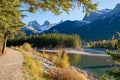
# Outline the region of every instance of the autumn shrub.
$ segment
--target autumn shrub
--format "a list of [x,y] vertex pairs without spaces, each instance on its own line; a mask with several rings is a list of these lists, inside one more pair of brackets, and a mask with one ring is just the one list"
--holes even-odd
[[56,58],[56,60],[54,62],[57,67],[59,67],[64,68],[69,67],[69,58],[66,52],[58,51]]
[[66,52],[62,51],[63,50],[58,50],[58,53],[55,54],[53,53],[48,54],[44,52],[39,56],[43,56],[42,57],[47,59],[54,63],[56,66],[56,67],[65,68],[70,66],[69,63],[69,58]]
[[32,49],[31,45],[28,43],[24,43],[22,47],[25,51],[31,51]]
[[55,80],[88,80],[86,76],[83,74],[79,72],[75,69],[68,67],[70,68],[53,68],[48,71],[48,74],[47,74],[50,79]]

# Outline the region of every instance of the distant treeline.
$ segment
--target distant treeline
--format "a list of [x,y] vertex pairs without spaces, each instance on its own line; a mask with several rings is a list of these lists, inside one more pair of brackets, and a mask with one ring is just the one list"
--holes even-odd
[[112,49],[117,49],[118,46],[120,42],[120,40],[116,39],[112,39],[110,40],[103,40],[91,42],[87,43],[87,47],[95,48],[99,48]]
[[79,36],[77,35],[73,35],[59,34],[42,34],[40,35],[36,35],[28,36],[20,37],[8,40],[7,46],[17,46],[21,45],[26,42],[30,43],[33,47],[41,48],[44,47],[48,48],[63,47],[67,47],[80,48],[81,46],[81,40]]

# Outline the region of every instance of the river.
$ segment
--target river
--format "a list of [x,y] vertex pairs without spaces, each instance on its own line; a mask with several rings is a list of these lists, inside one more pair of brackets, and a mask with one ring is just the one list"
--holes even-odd
[[[69,60],[71,65],[74,66],[84,69],[95,74],[100,76],[101,75],[107,71],[105,70],[113,70],[114,66],[113,68],[114,64],[114,62],[110,56],[106,54],[106,50],[105,49],[101,50],[103,49],[96,49],[84,48],[83,51],[69,50],[63,50],[65,51],[70,54],[68,54],[69,56]],[[45,52],[49,52],[54,53],[58,51],[56,50],[44,50]]]

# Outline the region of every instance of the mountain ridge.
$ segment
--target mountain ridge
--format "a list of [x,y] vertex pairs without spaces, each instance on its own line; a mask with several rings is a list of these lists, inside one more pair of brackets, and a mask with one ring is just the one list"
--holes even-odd
[[[91,12],[91,14],[89,16],[85,15],[83,19],[84,20],[79,21],[79,20],[70,21],[70,20],[63,21],[59,21],[61,22],[54,25],[52,23],[52,27],[48,29],[48,28],[45,30],[43,30],[39,33],[37,34],[46,33],[56,33],[71,34],[76,34],[80,35],[80,37],[84,40],[96,40],[109,39],[114,35],[116,35],[116,32],[120,32],[120,4],[117,4],[116,7],[115,7],[112,9],[107,9],[99,10],[95,12]],[[45,22],[48,23],[49,23],[49,21]]]

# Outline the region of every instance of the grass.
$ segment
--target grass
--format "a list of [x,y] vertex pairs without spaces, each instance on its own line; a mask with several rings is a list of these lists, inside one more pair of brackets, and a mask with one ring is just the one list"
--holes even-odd
[[48,80],[50,79],[46,79],[48,78],[43,76],[45,76],[42,64],[43,63],[39,61],[41,60],[38,60],[28,53],[22,49],[18,48],[15,49],[19,51],[24,55],[24,62],[23,66],[24,68],[25,80]]
[[[24,72],[26,80],[88,80],[86,76],[84,74],[80,73],[75,69],[71,69],[70,66],[68,55],[64,52],[63,53],[60,49],[57,54],[47,54],[43,52],[42,54],[36,51],[30,51],[33,50],[30,45],[26,44],[22,45],[24,46],[16,47],[16,50],[20,51],[24,56],[24,62],[23,66],[24,68]],[[34,54],[38,54],[40,56],[49,60],[55,64],[56,66],[56,68],[54,69],[49,69],[48,72],[49,74],[46,75],[46,73],[44,73],[43,66],[42,67],[42,62],[34,57],[31,53],[30,55],[30,52],[34,52]],[[74,60],[77,62],[80,62],[76,60],[78,59],[76,59]],[[75,57],[80,58],[82,57],[78,57],[77,56]],[[86,64],[88,63],[86,62],[85,62]],[[73,57],[72,59],[74,59]]]
[[70,68],[58,68],[50,69],[49,71],[49,75],[48,73],[49,78],[51,78],[53,80],[88,80],[86,76],[81,73],[80,73],[75,69],[73,69],[69,67]]
[[40,56],[41,56],[51,61],[52,62],[57,66],[55,67],[65,68],[70,66],[69,62],[69,58],[66,52],[62,52],[62,50],[58,50],[58,53],[54,54],[50,53],[52,54],[48,54],[43,52]]
[[29,43],[25,42],[21,47],[26,51],[31,51],[32,49],[31,45]]

